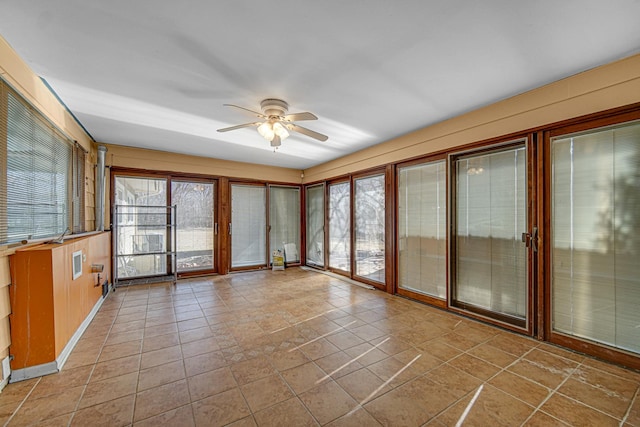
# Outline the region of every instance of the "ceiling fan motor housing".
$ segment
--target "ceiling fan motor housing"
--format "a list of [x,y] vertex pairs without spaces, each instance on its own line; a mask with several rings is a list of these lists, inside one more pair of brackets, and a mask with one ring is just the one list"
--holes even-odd
[[269,117],[276,116],[281,117],[285,116],[288,110],[288,105],[285,101],[278,99],[265,99],[260,103],[263,114]]

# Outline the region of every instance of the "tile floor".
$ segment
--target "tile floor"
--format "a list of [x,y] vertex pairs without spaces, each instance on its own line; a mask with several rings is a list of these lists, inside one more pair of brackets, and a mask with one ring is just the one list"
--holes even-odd
[[4,425],[89,426],[320,426],[455,426],[462,418],[464,426],[640,426],[640,374],[378,291],[367,290],[319,273],[294,268],[281,272],[255,272],[180,281],[177,285],[161,284],[120,288],[108,297],[60,373],[8,385],[0,395],[0,420]]

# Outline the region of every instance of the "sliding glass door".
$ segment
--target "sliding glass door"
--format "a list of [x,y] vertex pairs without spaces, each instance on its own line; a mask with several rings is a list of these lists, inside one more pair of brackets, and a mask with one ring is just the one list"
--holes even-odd
[[638,354],[640,348],[640,239],[640,122],[633,122],[625,125],[593,130],[578,134],[560,135],[551,139],[551,216],[552,226],[551,253],[552,331],[567,336],[585,339]]
[[176,222],[177,232],[177,265],[178,273],[203,272],[215,272],[215,232],[216,222],[214,209],[216,188],[215,182],[207,181],[190,181],[174,180],[171,184],[171,195],[172,205],[176,205],[177,218]]
[[455,232],[452,237],[454,250],[453,256],[451,305],[525,329],[528,315],[528,253],[526,244],[522,241],[523,233],[527,234],[527,167],[525,143],[521,142],[491,151],[455,157],[453,162],[455,177],[453,222]]
[[231,224],[230,228],[231,238],[231,269],[253,268],[265,266],[267,262],[266,217],[266,187],[262,185],[238,184],[233,183],[231,187]]
[[324,267],[324,221],[325,217],[324,204],[324,196],[325,188],[324,184],[306,187],[306,260],[307,264],[318,267]]
[[297,187],[269,186],[269,224],[269,232],[270,252],[281,249],[284,253],[286,263],[300,263],[300,255],[299,251],[300,245],[300,189]]
[[329,184],[329,203],[328,207],[329,211],[329,267],[333,270],[347,273],[351,271],[351,199],[350,182],[345,182],[333,183]]
[[385,284],[385,224],[386,220],[385,207],[385,174],[381,174],[354,179],[354,209],[355,275],[372,282]]
[[443,306],[446,298],[446,249],[447,237],[446,204],[446,164],[444,160],[398,167],[398,293],[419,299],[423,296],[440,300],[441,301],[428,301]]

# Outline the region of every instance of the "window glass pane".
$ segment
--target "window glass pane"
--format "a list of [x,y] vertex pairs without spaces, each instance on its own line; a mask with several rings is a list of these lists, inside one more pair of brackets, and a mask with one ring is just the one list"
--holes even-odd
[[172,181],[171,195],[172,199],[172,205],[176,205],[177,247],[177,266],[178,272],[205,270],[212,270],[214,266],[214,209],[215,187],[214,183],[198,182]]
[[356,275],[381,283],[385,283],[385,180],[384,175],[378,175],[355,180],[355,251]]
[[526,216],[527,201],[526,188],[526,156],[524,147],[517,149],[467,157],[456,160],[456,190],[456,271],[455,298],[458,302],[522,319],[527,316],[527,247],[521,240],[522,233],[527,231]]
[[271,186],[270,189],[270,248],[271,252],[278,249],[284,250],[286,263],[296,263],[300,262],[299,248],[300,246],[300,190],[296,188]]
[[446,297],[446,165],[443,160],[438,162],[401,168],[398,174],[398,219],[399,287],[443,299]]
[[64,139],[32,109],[11,93],[7,92],[7,125],[6,158],[1,159],[4,168],[6,161],[6,199],[1,202],[6,212],[5,223],[0,225],[2,231],[1,242],[6,243],[29,239],[52,237],[62,234],[71,224],[71,208],[72,145]]
[[351,250],[350,191],[350,182],[329,185],[329,266],[336,269],[342,270],[347,272],[351,270],[351,259],[350,254]]
[[307,263],[313,265],[324,267],[324,185],[317,185],[319,186],[307,187],[306,192],[307,246]]
[[115,200],[116,208],[114,220],[117,243],[116,252],[117,278],[131,278],[158,275],[168,274],[167,257],[167,242],[168,238],[167,217],[171,212],[166,208],[167,198],[167,184],[165,179],[158,179],[134,177],[115,176],[116,195]]
[[232,230],[231,234],[232,256],[231,266],[235,267],[266,265],[266,188],[262,186],[256,186],[233,184],[231,188],[232,206]]
[[552,302],[553,330],[640,353],[640,265],[638,261],[640,257],[640,173],[640,123],[634,123],[626,126],[597,130],[585,134],[555,138],[552,142],[552,244]]

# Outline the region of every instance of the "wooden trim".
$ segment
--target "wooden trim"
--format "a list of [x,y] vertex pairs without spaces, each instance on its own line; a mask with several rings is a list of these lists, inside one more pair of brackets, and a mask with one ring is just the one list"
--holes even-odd
[[391,294],[395,293],[396,279],[396,265],[394,255],[396,251],[396,229],[397,225],[396,204],[396,174],[394,165],[387,165],[385,172],[385,290]]
[[578,338],[573,337],[556,332],[552,332],[548,339],[549,342],[587,354],[603,360],[610,361],[628,368],[640,370],[640,357],[636,354],[630,353],[623,350],[613,348],[599,343],[591,342]]
[[447,300],[431,296],[418,292],[396,286],[396,294],[421,302],[443,309],[447,309]]

